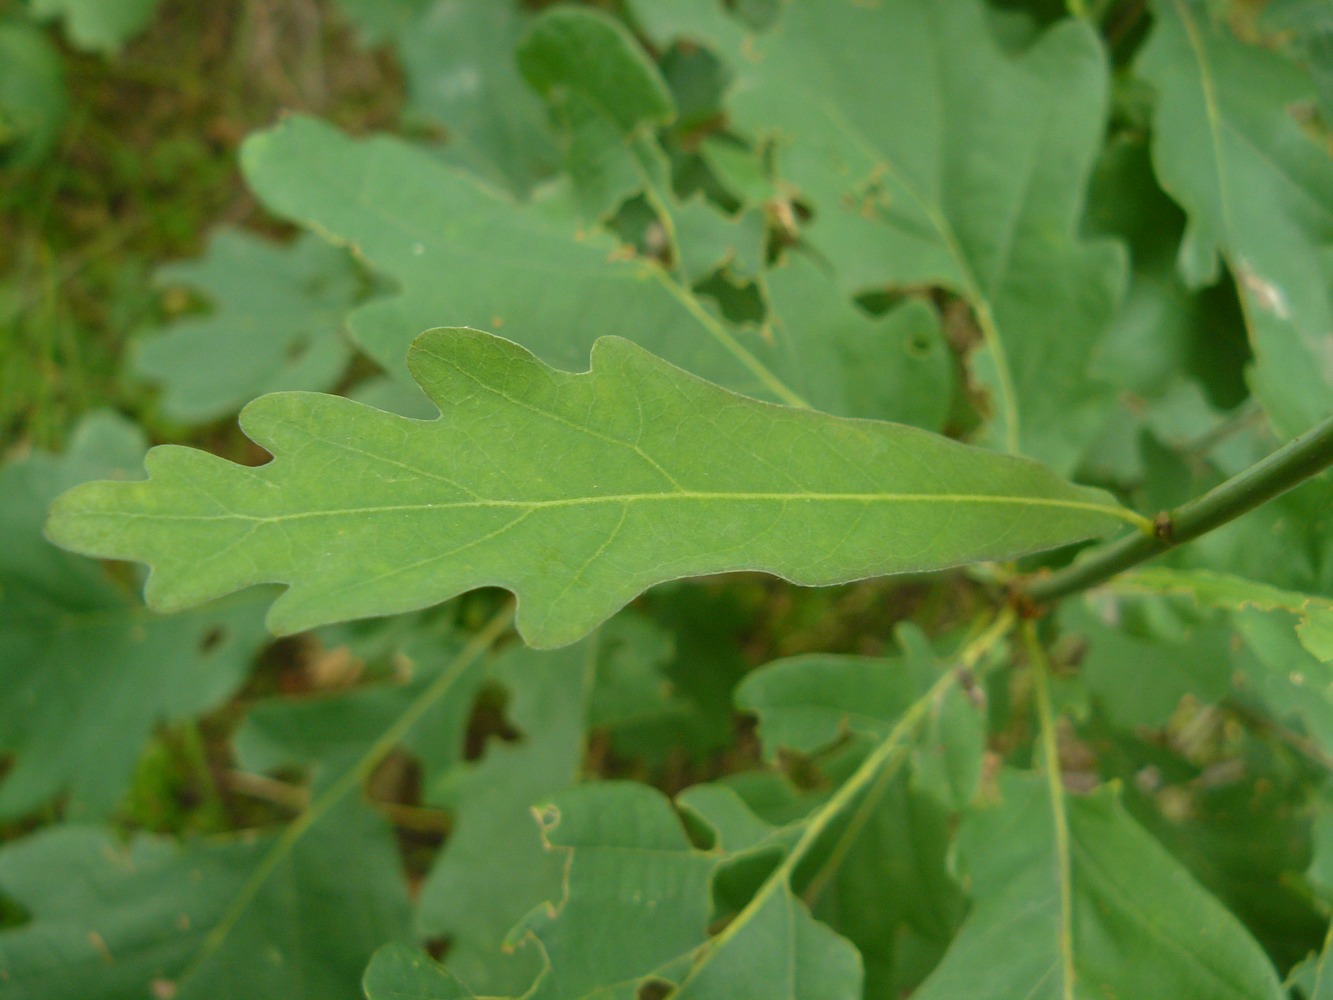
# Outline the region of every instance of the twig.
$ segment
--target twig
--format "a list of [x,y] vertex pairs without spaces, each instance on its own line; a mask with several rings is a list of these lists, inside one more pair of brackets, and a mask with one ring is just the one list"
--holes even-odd
[[1155,532],[1129,535],[1054,573],[1015,582],[1013,594],[1022,604],[1041,604],[1090,588],[1131,567],[1196,538],[1240,516],[1322,472],[1333,463],[1333,418],[1328,419],[1207,493],[1171,511],[1160,513],[1154,522]]

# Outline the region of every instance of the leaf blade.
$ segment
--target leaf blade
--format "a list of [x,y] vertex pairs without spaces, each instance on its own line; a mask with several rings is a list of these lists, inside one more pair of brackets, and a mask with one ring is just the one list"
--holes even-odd
[[1214,282],[1220,257],[1234,273],[1256,359],[1249,375],[1255,394],[1281,434],[1292,438],[1333,412],[1333,292],[1333,266],[1327,251],[1333,227],[1333,162],[1298,126],[1287,109],[1309,92],[1309,79],[1275,53],[1242,43],[1202,5],[1183,0],[1155,4],[1155,28],[1142,56],[1142,73],[1159,90],[1152,159],[1163,186],[1190,217],[1178,263],[1186,283],[1197,286]]
[[149,453],[144,484],[93,484],[57,500],[47,530],[54,540],[77,551],[150,563],[147,598],[155,607],[179,607],[266,580],[290,585],[270,611],[269,626],[284,633],[338,620],[411,610],[480,586],[504,586],[519,597],[518,627],[529,643],[546,648],[573,642],[649,586],[682,577],[754,568],[809,586],[895,573],[924,572],[1073,542],[1142,520],[1100,492],[1064,482],[1034,462],[975,449],[910,427],[841,418],[749,400],[686,374],[623,339],[599,340],[589,373],[573,374],[549,368],[520,346],[475,330],[442,330],[423,334],[412,351],[413,373],[443,411],[438,421],[412,421],[335,397],[290,393],[265,396],[242,412],[242,428],[278,458],[260,469],[242,468],[188,449],[161,447]]
[[1275,999],[1283,995],[1267,956],[1234,916],[1196,883],[1186,870],[1127,814],[1113,788],[1104,787],[1089,795],[1064,799],[1070,834],[1074,993],[1059,993],[1059,908],[1051,798],[1045,781],[1036,775],[1007,773],[1000,778],[1002,802],[969,818],[959,835],[958,850],[966,857],[973,886],[974,908],[945,958],[917,995],[926,1000],[964,995],[977,997],[1206,996]]

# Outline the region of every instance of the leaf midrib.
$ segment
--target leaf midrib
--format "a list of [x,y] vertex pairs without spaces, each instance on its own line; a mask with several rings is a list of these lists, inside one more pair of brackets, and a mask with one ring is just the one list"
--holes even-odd
[[1001,495],[918,493],[721,492],[675,490],[667,492],[625,493],[542,499],[491,499],[350,507],[269,515],[230,512],[221,514],[173,514],[157,512],[125,511],[88,512],[85,516],[160,521],[204,522],[215,521],[242,521],[269,523],[350,516],[473,509],[502,509],[533,510],[657,502],[751,502],[884,503],[944,503],[1039,507],[1097,512],[1137,526],[1140,517],[1129,510],[1106,504],[1050,498]]
[[1006,344],[994,316],[992,298],[983,287],[955,229],[943,201],[932,198],[918,186],[887,151],[882,149],[843,113],[841,106],[833,101],[826,101],[821,103],[824,114],[846,134],[864,155],[883,168],[926,216],[957,269],[962,293],[972,306],[986,345],[990,350],[995,364],[1001,409],[1005,417],[1006,451],[1020,453],[1019,406]]

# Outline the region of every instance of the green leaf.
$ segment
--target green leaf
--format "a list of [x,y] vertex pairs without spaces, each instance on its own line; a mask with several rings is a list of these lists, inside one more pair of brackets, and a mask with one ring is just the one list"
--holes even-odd
[[212,301],[209,315],[178,320],[139,344],[133,363],[136,373],[163,388],[162,409],[169,419],[189,424],[205,422],[235,413],[245,403],[265,393],[282,390],[326,391],[334,387],[346,368],[352,352],[340,335],[343,318],[358,297],[361,282],[348,255],[314,236],[306,236],[283,248],[237,229],[216,232],[204,257],[195,262],[173,264],[158,271],[157,284],[193,289]]
[[1162,728],[1187,694],[1206,704],[1216,704],[1230,692],[1235,657],[1231,648],[1234,633],[1227,622],[1183,623],[1177,619],[1165,624],[1135,613],[1155,610],[1148,601],[1118,600],[1101,595],[1096,599],[1067,602],[1059,614],[1062,628],[1082,636],[1088,647],[1080,663],[1079,675],[1116,725],[1129,730],[1139,726]]
[[[765,756],[774,761],[783,748],[808,755],[827,749],[850,735],[877,741],[886,738],[903,714],[937,678],[941,662],[926,637],[914,625],[904,624],[896,630],[903,657],[863,657],[816,654],[777,660],[748,675],[736,691],[736,706],[759,716],[758,730]],[[975,698],[977,693],[951,687],[929,706],[925,733],[916,754],[916,787],[930,791],[941,802],[955,809],[969,804],[979,780],[985,743],[985,719]]]
[[395,44],[406,77],[409,119],[439,124],[447,132],[443,159],[473,173],[495,187],[520,197],[530,194],[536,184],[553,175],[560,160],[540,101],[519,74],[514,51],[533,19],[519,0],[425,0],[396,33]]
[[[1169,748],[1153,737],[1149,743],[1123,743],[1127,751],[1102,760],[1103,768],[1122,775],[1126,807],[1140,823],[1256,936],[1278,969],[1289,968],[1323,937],[1328,918],[1306,886],[1292,875],[1309,866],[1311,841],[1309,769],[1290,766],[1296,761],[1282,752],[1268,752],[1272,737],[1261,733],[1241,738],[1244,746],[1233,760],[1244,761],[1243,772],[1234,763],[1223,763],[1232,773],[1224,783],[1212,780],[1219,761],[1185,732],[1185,741],[1171,739]],[[1202,748],[1204,756],[1195,763],[1187,762],[1182,755],[1196,756]]]
[[[1106,635],[1096,641],[1108,650],[1121,650],[1120,662],[1100,662],[1095,650],[1084,671],[1095,688],[1101,686],[1104,697],[1113,688],[1124,710],[1137,714],[1152,704],[1151,694],[1170,687],[1177,695],[1189,689],[1209,700],[1221,696],[1234,678],[1240,692],[1256,699],[1276,718],[1297,718],[1320,745],[1333,751],[1333,658],[1328,638],[1333,634],[1333,602],[1320,596],[1288,591],[1236,576],[1207,570],[1149,567],[1121,576],[1105,587],[1112,594],[1141,595],[1187,595],[1200,605],[1228,612],[1226,628],[1208,624],[1189,636],[1187,645],[1171,647],[1132,640],[1120,635]],[[1228,648],[1232,633],[1239,633],[1252,655],[1236,657]],[[1195,683],[1182,685],[1181,672],[1195,674]]]
[[970,805],[977,793],[984,766],[987,736],[984,695],[978,690],[955,687],[946,691],[932,710],[920,742],[915,762],[914,786],[930,794],[947,808],[960,811]]
[[1322,0],[1274,0],[1264,8],[1261,24],[1267,29],[1291,33],[1293,46],[1303,61],[1314,82],[1319,112],[1325,124],[1333,123],[1333,10]]
[[921,299],[908,299],[879,317],[869,317],[845,298],[831,279],[806,258],[794,255],[765,274],[763,283],[771,305],[767,328],[787,356],[774,365],[785,380],[826,411],[865,418],[891,420],[938,431],[944,427],[953,406],[956,363],[933,309]]
[[[1158,185],[1152,167],[1149,142],[1143,135],[1120,135],[1105,146],[1092,179],[1085,226],[1094,233],[1124,240],[1131,254],[1132,268],[1129,289],[1094,360],[1093,373],[1132,395],[1137,410],[1172,394],[1185,379],[1197,383],[1220,408],[1229,408],[1248,395],[1242,375],[1248,352],[1243,324],[1230,281],[1198,292],[1187,286],[1177,267],[1177,256],[1186,221],[1183,213]],[[1190,431],[1177,419],[1167,421],[1172,433],[1188,435]]]
[[900,996],[917,988],[945,951],[966,914],[966,903],[950,872],[948,860],[957,820],[931,796],[915,791],[920,775],[899,772],[873,785],[849,816],[830,827],[830,847],[811,855],[809,880],[798,883],[801,898],[809,904],[815,917],[848,938],[860,950],[865,966],[867,996]]
[[682,753],[703,766],[718,753],[734,746],[735,733],[732,707],[734,687],[750,668],[742,649],[743,637],[757,626],[756,609],[736,587],[702,587],[693,582],[657,587],[644,602],[653,619],[672,634],[673,655],[663,671],[670,686],[669,703],[678,699],[688,703],[690,723],[686,731],[655,747],[636,737],[632,752],[651,757]]
[[167,446],[149,452],[147,484],[95,484],[66,494],[55,506],[47,530],[57,542],[84,553],[149,562],[148,600],[158,608],[181,608],[260,582],[283,582],[291,588],[273,605],[268,624],[279,631],[421,607],[478,586],[502,584],[519,595],[518,628],[531,644],[545,648],[575,641],[651,585],[684,576],[757,568],[808,586],[1003,558],[1108,532],[1122,521],[1142,521],[1102,493],[1063,482],[1036,464],[971,448],[904,426],[847,420],[748,400],[688,376],[623,339],[599,340],[588,374],[551,370],[516,344],[477,331],[453,330],[424,334],[412,352],[413,373],[444,412],[437,421],[411,421],[335,397],[279,393],[249,404],[241,426],[277,459],[258,469],[242,468],[193,450]]
[[581,997],[605,990],[606,997],[634,997],[636,984],[657,977],[680,974],[694,948],[706,941],[710,904],[709,884],[716,858],[693,848],[667,798],[649,787],[627,783],[592,784],[566,793],[543,806],[540,815],[546,840],[565,870],[562,895],[530,916],[524,931],[539,940],[550,968],[531,995],[534,1000]]
[[649,619],[627,612],[614,617],[599,632],[600,649],[588,715],[589,726],[607,734],[614,752],[626,758],[642,757],[658,764],[671,753],[711,747],[708,721],[702,717],[697,704],[685,693],[678,690],[668,671],[677,651],[671,635]]
[[1246,666],[1243,689],[1258,698],[1270,714],[1280,718],[1296,718],[1328,753],[1333,754],[1333,664],[1321,661],[1309,653],[1296,638],[1291,619],[1281,612],[1264,612],[1253,609],[1232,612],[1232,619],[1254,656]]
[[[809,405],[842,415],[894,419],[938,428],[952,380],[953,359],[926,305],[912,302],[876,323],[857,313],[810,263],[796,260],[769,276],[774,311],[763,330],[737,329],[724,322],[691,290],[651,260],[629,257],[608,236],[583,232],[551,202],[518,207],[396,140],[354,141],[313,120],[296,118],[250,139],[242,152],[248,180],[272,210],[353,248],[371,267],[396,280],[402,294],[363,306],[348,321],[356,341],[382,366],[407,383],[403,360],[411,340],[422,330],[445,323],[488,329],[524,345],[550,364],[571,368],[582,365],[596,338],[608,334],[624,335],[676,365],[734,390],[776,401]],[[676,201],[663,191],[661,205],[672,225],[685,273],[696,277],[744,254],[763,235],[757,215],[733,223],[703,204]]]
[[[1285,996],[1268,958],[1235,918],[1200,887],[1171,856],[1124,812],[1114,791],[1106,787],[1086,796],[1066,796],[1072,926],[1062,926],[1058,874],[1066,865],[1059,860],[1048,785],[1043,777],[1008,772],[1000,778],[1000,802],[968,818],[959,832],[957,848],[970,886],[974,907],[939,968],[913,996],[914,1000],[1010,998],[1154,997],[1261,998],[1276,1000]],[[1063,985],[1062,966],[1069,961],[1074,980]]]
[[[567,861],[564,898],[530,916],[525,930],[540,941],[551,967],[530,995],[533,1000],[552,1000],[595,995],[630,1000],[644,983],[676,984],[679,1000],[719,1000],[737,997],[799,996],[813,1000],[850,1000],[861,996],[859,959],[851,945],[812,918],[787,885],[775,883],[720,934],[709,939],[710,881],[724,853],[754,847],[748,842],[729,843],[724,831],[735,821],[713,824],[709,813],[717,808],[716,796],[695,800],[687,807],[712,828],[715,842],[710,853],[693,848],[667,799],[645,786],[618,783],[588,785],[557,798],[542,811],[546,840]],[[724,794],[726,815],[748,812],[735,797]],[[764,837],[763,824],[751,816],[738,827]]]
[[1154,136],[1154,161],[1163,186],[1184,208],[1190,220],[1180,252],[1180,268],[1188,283],[1197,286],[1217,280],[1219,254],[1236,277],[1255,355],[1250,384],[1280,433],[1294,436],[1333,413],[1333,259],[1328,248],[1333,235],[1333,161],[1291,118],[1287,108],[1309,93],[1309,80],[1280,56],[1240,42],[1195,0],[1163,0],[1155,5],[1155,29],[1142,57],[1140,70],[1158,91]]
[[[750,847],[746,834],[762,838],[773,832],[723,788],[701,788],[694,801],[703,809],[720,810],[725,819],[709,826],[716,842],[709,853],[692,847],[668,801],[653,789],[628,783],[600,783],[566,793],[542,809],[546,837],[564,872],[563,897],[534,911],[515,933],[520,951],[539,949],[546,968],[539,982],[523,996],[532,1000],[569,1000],[592,997],[627,1000],[669,990],[689,973],[692,955],[709,945],[710,881],[724,851]],[[793,996],[847,1000],[860,996],[855,954],[824,927],[814,923],[790,894],[776,899],[754,926],[761,936],[734,947],[737,957],[705,979],[692,981],[670,996],[706,1000],[740,997]],[[413,950],[395,945],[378,952],[366,978],[368,1000],[467,1000],[475,995],[448,971]],[[741,835],[724,849],[722,829]]]
[[401,944],[389,944],[376,951],[363,979],[363,988],[368,1000],[475,1000],[476,995],[450,972],[415,949]]
[[1308,983],[1306,994],[1309,1000],[1333,1000],[1333,936],[1326,940],[1324,949],[1319,956]]
[[12,817],[32,811],[64,791],[66,815],[83,818],[105,815],[119,803],[142,749],[156,724],[190,717],[225,700],[244,681],[256,652],[267,642],[258,601],[246,598],[172,617],[153,615],[111,581],[96,563],[61,551],[40,536],[48,504],[63,490],[90,479],[123,475],[142,460],[143,436],[123,419],[103,413],[87,417],[73,435],[68,453],[60,458],[38,452],[0,468],[0,749],[17,757],[0,782],[0,816]]
[[1326,663],[1333,663],[1333,599],[1285,590],[1234,575],[1201,569],[1181,570],[1150,567],[1117,577],[1109,586],[1118,593],[1186,593],[1202,606],[1236,611],[1252,608],[1264,611],[1284,611],[1300,618],[1296,631],[1302,644],[1310,654]]
[[[272,697],[256,702],[233,737],[234,756],[241,768],[259,773],[284,770],[294,765],[313,767],[312,790],[316,795],[340,780],[388,728],[431,689],[458,651],[459,640],[452,628],[444,629],[417,621],[416,628],[394,643],[394,659],[400,664],[410,664],[411,676],[403,683],[364,684],[345,693],[321,697]],[[485,676],[485,662],[479,661],[451,683],[449,697],[432,704],[401,742],[420,762],[423,782],[438,781],[461,762],[465,731],[475,695]]]
[[562,860],[545,849],[532,809],[538,802],[578,783],[584,758],[587,705],[601,649],[601,633],[556,653],[540,653],[518,646],[500,655],[487,671],[488,679],[509,694],[504,716],[513,738],[490,741],[481,760],[442,775],[423,790],[424,801],[452,808],[455,828],[421,888],[417,923],[420,933],[450,940],[447,962],[450,970],[483,994],[521,994],[542,970],[539,958],[530,950],[512,954],[503,947],[508,933],[531,909],[561,894]]
[[548,102],[555,120],[565,134],[565,164],[585,218],[597,220],[644,187],[646,169],[665,175],[665,162],[652,134],[652,128],[669,120],[675,113],[671,96],[658,71],[626,29],[613,18],[590,9],[569,7],[550,10],[536,21],[515,54],[525,80]]
[[[515,646],[453,681],[447,697],[432,706],[401,741],[421,765],[423,805],[448,811],[452,818],[450,837],[420,889],[416,924],[420,935],[449,940],[449,970],[486,994],[519,993],[531,985],[543,966],[533,951],[508,952],[503,946],[508,931],[532,908],[561,894],[561,863],[544,846],[531,809],[536,801],[577,784],[585,753],[584,732],[593,674],[602,672],[610,655],[629,671],[642,649],[622,647],[613,637],[639,634],[616,618],[586,642],[548,655]],[[382,732],[434,683],[456,638],[424,622],[398,645],[397,656],[417,665],[410,683],[366,686],[336,697],[271,698],[252,708],[234,741],[240,766],[258,772],[316,762],[315,793],[337,782]],[[479,687],[484,712],[503,712],[502,737],[490,740],[476,763],[463,761],[465,731]],[[646,623],[629,617],[627,625],[647,628]]]
[[985,341],[976,369],[992,396],[991,439],[1068,471],[1092,439],[1110,402],[1106,388],[1087,378],[1088,363],[1117,299],[1123,266],[1116,248],[1075,235],[1086,182],[1103,130],[1107,70],[1102,47],[1085,24],[1068,22],[1050,31],[1020,59],[1007,56],[991,40],[982,3],[919,4],[911,0],[785,5],[774,28],[748,39],[738,23],[727,24],[716,3],[638,0],[633,5],[649,32],[662,41],[683,33],[722,50],[737,77],[728,106],[733,123],[759,142],[774,143],[776,172],[787,192],[814,212],[799,237],[830,261],[844,289],[853,294],[894,286],[939,285],[957,293],[971,306]]
[[[984,742],[984,718],[963,692],[951,686],[929,703],[923,732],[913,753],[914,774],[889,765],[844,817],[839,817],[799,872],[798,890],[815,914],[857,945],[866,966],[867,996],[892,996],[915,987],[942,953],[962,920],[963,902],[946,869],[946,854],[951,837],[951,816],[940,806],[969,803],[980,772]],[[809,754],[849,740],[848,756],[820,757],[826,780],[836,781],[840,771],[863,760],[867,746],[883,741],[939,675],[939,662],[925,637],[914,626],[903,626],[897,633],[904,657],[803,656],[776,661],[749,675],[737,691],[737,706],[757,713],[765,755],[773,759],[782,748]]]
[[583,364],[594,341],[606,333],[629,333],[637,343],[692,372],[735,389],[791,402],[798,399],[766,365],[765,356],[773,353],[757,336],[735,337],[654,262],[626,258],[610,237],[577,232],[573,222],[540,206],[519,207],[399,141],[386,138],[357,142],[314,120],[295,118],[249,139],[241,153],[247,179],[271,210],[354,247],[367,264],[397,281],[403,294],[360,308],[348,322],[356,339],[385,369],[407,378],[402,364],[410,342],[423,330],[444,324],[490,329],[523,344],[549,363],[570,367]]
[[42,31],[23,21],[4,19],[0,21],[0,167],[21,167],[34,165],[46,156],[58,138],[66,115],[67,99],[63,66],[59,53]]
[[768,234],[762,209],[752,208],[734,217],[728,216],[700,195],[683,201],[673,200],[668,203],[678,269],[686,282],[694,287],[720,270],[741,280],[755,278],[762,270]]
[[160,0],[118,0],[112,4],[101,0],[31,0],[30,9],[33,15],[40,19],[63,19],[66,34],[72,44],[81,49],[113,54],[148,26]]
[[920,680],[900,659],[813,654],[778,660],[749,675],[736,690],[736,707],[759,715],[759,733],[766,757],[773,759],[781,748],[809,754],[828,746],[850,733],[881,739],[919,694]]
[[[9,868],[0,854],[0,889],[39,919],[0,938],[0,972],[35,988],[22,996],[47,996],[51,982],[69,982],[63,995],[136,1000],[151,989],[185,1000],[277,996],[325,1000],[332,996],[351,996],[369,954],[384,942],[408,938],[410,917],[395,837],[355,796],[390,752],[418,733],[444,696],[466,681],[476,663],[508,629],[512,614],[506,607],[465,643],[400,712],[381,714],[382,727],[358,756],[335,752],[319,762],[343,765],[335,780],[316,781],[308,805],[279,834],[196,844],[181,852],[156,846],[127,865],[100,847],[106,836],[35,858],[16,847]],[[112,874],[93,866],[88,888],[63,876],[87,853]],[[103,965],[107,951],[119,962],[114,976],[107,976]],[[293,741],[279,741],[279,760],[290,760]]]
[[[182,848],[165,839],[140,835],[124,846],[109,832],[87,827],[53,827],[6,847],[0,854],[0,890],[32,912],[32,923],[0,934],[0,980],[6,1000],[48,1000],[55,996],[85,1000],[142,1000],[149,997],[195,1000],[272,997],[307,1000],[353,997],[366,962],[381,943],[408,938],[408,906],[393,836],[383,823],[359,806],[329,813],[276,868],[234,924],[228,904],[262,866],[275,839],[266,837],[194,843]],[[209,937],[225,925],[226,938],[213,946]]]
[[[1307,874],[1309,885],[1326,905],[1333,901],[1333,812],[1329,808],[1328,797],[1326,793],[1319,805],[1312,832],[1313,854]],[[1296,971],[1305,973],[1297,979],[1305,988],[1307,1000],[1333,1000],[1333,928],[1330,928],[1321,953],[1306,963],[1305,968]]]
[[1318,803],[1319,808],[1315,818],[1312,834],[1313,854],[1307,874],[1310,883],[1318,896],[1326,902],[1333,902],[1333,814],[1328,797],[1324,796]]

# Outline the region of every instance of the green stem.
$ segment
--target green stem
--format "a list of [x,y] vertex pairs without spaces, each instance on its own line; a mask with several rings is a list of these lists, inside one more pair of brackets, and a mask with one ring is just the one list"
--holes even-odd
[[1328,419],[1202,496],[1156,518],[1154,533],[1127,536],[1062,570],[1018,585],[1015,592],[1021,598],[1039,605],[1095,586],[1123,571],[1204,534],[1278,496],[1333,465],[1333,418]]
[[1051,804],[1060,906],[1058,941],[1061,963],[1062,997],[1066,1000],[1074,1000],[1076,975],[1074,964],[1072,928],[1072,881],[1070,839],[1058,747],[1056,719],[1051,700],[1049,663],[1032,621],[1024,622],[1023,638],[1033,679],[1040,726],[1040,737]]

